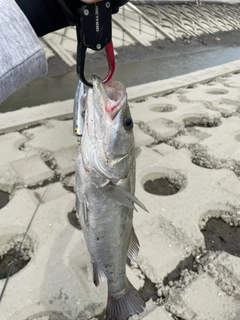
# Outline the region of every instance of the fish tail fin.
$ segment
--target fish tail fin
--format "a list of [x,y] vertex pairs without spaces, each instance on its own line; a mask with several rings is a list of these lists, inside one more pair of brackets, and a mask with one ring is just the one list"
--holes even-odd
[[108,300],[106,312],[106,320],[123,320],[127,319],[131,315],[138,314],[144,311],[145,306],[145,302],[139,293],[132,285],[129,281],[126,287],[126,288],[119,293],[115,294],[108,293]]

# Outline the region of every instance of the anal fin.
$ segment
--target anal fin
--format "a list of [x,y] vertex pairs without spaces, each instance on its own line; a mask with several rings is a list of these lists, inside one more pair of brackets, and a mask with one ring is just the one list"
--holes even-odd
[[102,270],[100,269],[99,268],[97,264],[93,262],[92,263],[92,270],[93,282],[97,288],[99,285],[100,281],[102,282],[107,280],[106,276]]
[[140,245],[134,229],[133,227],[131,232],[129,246],[127,255],[131,260],[135,260],[139,252]]

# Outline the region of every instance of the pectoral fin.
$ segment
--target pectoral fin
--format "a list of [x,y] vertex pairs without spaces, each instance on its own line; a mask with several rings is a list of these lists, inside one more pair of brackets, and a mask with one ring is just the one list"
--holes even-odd
[[83,219],[85,225],[87,228],[89,227],[88,216],[87,202],[86,200],[82,201],[80,201],[78,196],[76,196],[76,208],[77,214],[79,217],[82,217],[82,219],[80,218],[80,224]]
[[129,246],[127,255],[131,260],[135,260],[135,259],[137,256],[139,252],[140,245],[134,229],[133,227],[131,232]]
[[104,186],[106,193],[107,197],[129,208],[137,211],[137,210],[134,204],[138,205],[140,207],[147,212],[149,212],[148,211],[141,201],[139,200],[133,195],[121,187],[120,187],[117,185],[111,184],[107,184],[109,185]]

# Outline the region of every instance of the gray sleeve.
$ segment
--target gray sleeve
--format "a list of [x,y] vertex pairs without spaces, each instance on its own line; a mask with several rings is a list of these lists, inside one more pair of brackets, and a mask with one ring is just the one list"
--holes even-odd
[[38,77],[45,75],[47,71],[47,64],[44,51],[33,29],[25,16],[14,0],[0,0],[0,81],[0,103],[19,88],[28,82]]

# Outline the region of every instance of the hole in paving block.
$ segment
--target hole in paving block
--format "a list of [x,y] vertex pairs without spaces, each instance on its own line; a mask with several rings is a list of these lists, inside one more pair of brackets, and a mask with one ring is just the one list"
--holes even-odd
[[204,91],[209,94],[217,95],[220,94],[226,94],[230,91],[223,89],[212,89]]
[[63,184],[63,188],[70,192],[74,193],[74,186],[70,186],[65,184]]
[[29,317],[25,320],[71,320],[65,316],[61,313],[55,312],[41,312],[37,314]]
[[68,213],[68,220],[71,225],[77,229],[81,230],[81,226],[79,220],[78,220],[76,211],[72,210],[72,211]]
[[20,143],[19,149],[18,147],[19,151],[24,151],[28,150],[28,147],[26,147],[26,143],[25,142],[21,144]]
[[170,112],[176,110],[176,106],[169,104],[158,104],[154,105],[151,107],[150,108],[151,111],[158,112]]
[[240,257],[240,226],[231,226],[226,223],[223,219],[219,218],[210,218],[207,222],[203,229],[201,229],[205,240],[206,249],[213,251],[224,251],[234,256]]
[[[154,302],[155,301],[158,299],[157,291],[155,283],[153,283],[145,274],[144,279],[144,284],[139,290],[139,292],[144,300],[144,301],[148,302],[151,298]],[[131,269],[131,261],[127,256],[127,264]]]
[[192,163],[200,167],[207,169],[220,169],[224,167],[224,163],[221,159],[220,162],[214,159],[214,158],[207,154],[205,150],[204,151],[200,150],[193,150],[192,161]]
[[165,92],[167,93],[162,94],[163,97],[171,95],[173,92],[174,94],[174,90],[170,90],[170,91]]
[[71,174],[66,175],[62,182],[63,183],[63,187],[68,191],[74,193],[75,179],[75,174],[69,173]]
[[197,84],[192,84],[188,86],[187,85],[186,89],[193,89],[197,87]]
[[[21,241],[22,239],[22,235],[20,236],[16,236],[7,242],[4,246],[0,248],[0,279],[4,279],[6,278],[14,260]],[[13,275],[17,273],[21,270],[28,264],[31,259],[33,252],[33,246],[31,240],[30,242],[30,238],[26,238],[19,253],[18,257],[15,264],[12,274]]]
[[176,193],[180,190],[180,188],[172,183],[168,178],[160,178],[153,180],[148,180],[144,185],[144,190],[148,192],[157,195],[172,195]]
[[151,298],[154,302],[155,301],[158,299],[157,291],[155,285],[151,280],[146,277],[145,278],[144,285],[139,291],[139,292],[144,300],[144,301],[148,302]]
[[0,190],[0,209],[7,205],[7,204],[9,201],[9,193],[5,192]]
[[163,173],[154,173],[150,174],[143,179],[143,186],[144,190],[151,194],[158,195],[166,196],[175,194],[181,190],[186,186],[186,179],[183,175],[178,172],[170,172],[169,174]]
[[221,123],[220,119],[212,119],[201,117],[196,117],[192,116],[194,117],[187,117],[183,119],[183,120],[185,127],[192,127],[196,126],[201,127],[215,127],[220,125]]
[[41,149],[40,154],[42,161],[44,161],[47,166],[52,170],[56,170],[57,168],[57,163],[52,152],[48,150],[42,150]]
[[166,286],[170,284],[171,284],[171,282],[177,281],[179,280],[181,276],[181,272],[186,269],[190,271],[197,271],[197,264],[195,263],[195,259],[191,254],[190,256],[179,262],[179,263],[173,271],[166,276],[163,280],[163,285]]

